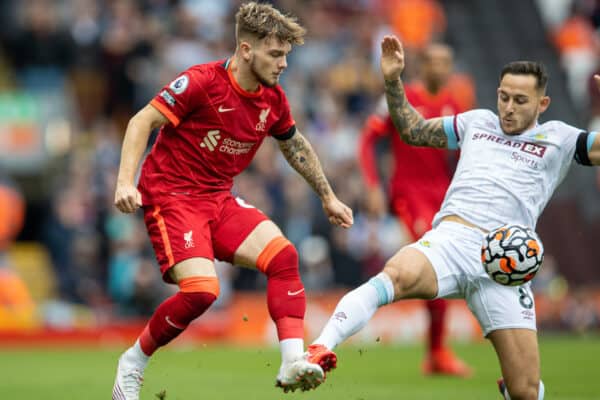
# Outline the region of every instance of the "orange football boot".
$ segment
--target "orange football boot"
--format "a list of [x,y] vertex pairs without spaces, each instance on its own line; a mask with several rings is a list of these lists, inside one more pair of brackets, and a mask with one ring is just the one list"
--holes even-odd
[[422,367],[423,373],[427,375],[446,375],[466,378],[471,376],[473,372],[471,368],[466,363],[460,359],[449,349],[443,348],[443,349],[434,351],[429,354],[425,360]]
[[307,360],[312,363],[319,364],[325,373],[336,368],[337,364],[337,357],[335,353],[324,346],[319,344],[313,344],[308,346],[307,353]]

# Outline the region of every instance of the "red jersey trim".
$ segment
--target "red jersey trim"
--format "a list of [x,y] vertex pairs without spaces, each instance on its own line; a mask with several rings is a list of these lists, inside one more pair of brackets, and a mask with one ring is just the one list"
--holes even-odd
[[261,96],[263,94],[264,88],[260,83],[259,85],[259,89],[255,92],[249,92],[243,89],[238,83],[235,79],[231,71],[230,67],[230,63],[228,63],[228,66],[226,70],[230,81],[235,91],[244,96],[253,98]]
[[152,99],[150,103],[153,106],[160,112],[170,121],[172,125],[176,127],[180,122],[179,118],[170,110],[156,99]]
[[164,245],[165,253],[168,259],[169,266],[174,265],[174,258],[173,254],[172,249],[168,235],[165,222],[160,212],[160,207],[155,205],[152,215],[155,219],[157,223],[161,236]]

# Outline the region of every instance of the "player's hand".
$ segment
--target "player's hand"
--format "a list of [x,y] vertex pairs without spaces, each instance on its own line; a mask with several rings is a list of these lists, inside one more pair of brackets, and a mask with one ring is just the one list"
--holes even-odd
[[594,78],[595,81],[599,91],[600,91],[600,74],[595,74],[593,78]]
[[377,218],[381,218],[386,214],[387,210],[386,200],[385,195],[381,187],[377,187],[373,188],[369,188],[366,193],[365,203],[365,207],[368,214],[373,217]]
[[327,200],[323,200],[323,208],[331,224],[340,226],[344,228],[350,228],[353,223],[353,213],[351,209],[334,196]]
[[381,55],[381,69],[385,80],[389,80],[393,81],[399,79],[405,65],[403,48],[401,43],[397,37],[392,35],[385,35],[381,43],[382,54]]
[[141,194],[133,184],[127,183],[118,183],[115,192],[115,197],[114,204],[121,212],[126,213],[132,213],[136,211],[142,205],[142,201]]

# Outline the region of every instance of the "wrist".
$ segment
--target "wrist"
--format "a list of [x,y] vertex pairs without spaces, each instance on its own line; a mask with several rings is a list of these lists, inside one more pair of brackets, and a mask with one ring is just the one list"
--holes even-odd
[[124,177],[118,176],[117,179],[117,185],[133,185],[134,179],[131,177]]
[[333,192],[331,191],[327,192],[327,193],[320,195],[320,200],[321,198],[322,203],[327,203],[335,199],[336,198]]
[[385,86],[390,86],[395,87],[399,84],[401,83],[400,73],[396,76],[394,76],[384,77],[384,82]]

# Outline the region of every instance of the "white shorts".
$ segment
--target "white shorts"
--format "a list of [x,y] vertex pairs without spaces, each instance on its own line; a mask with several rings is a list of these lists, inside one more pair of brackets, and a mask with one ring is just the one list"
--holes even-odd
[[443,221],[435,228],[428,232],[419,240],[409,246],[423,252],[432,264],[437,275],[438,289],[438,298],[464,298],[468,306],[478,320],[485,336],[496,329],[523,328],[536,330],[536,319],[534,299],[529,282],[520,286],[504,286],[493,281],[486,273],[481,263],[481,248],[484,236],[482,231],[459,223]]

